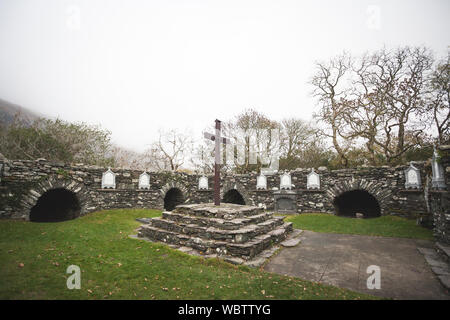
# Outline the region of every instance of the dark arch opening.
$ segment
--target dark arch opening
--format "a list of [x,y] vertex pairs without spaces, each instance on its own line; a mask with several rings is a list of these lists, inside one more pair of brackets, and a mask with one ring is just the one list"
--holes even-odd
[[73,192],[63,188],[56,188],[47,191],[42,195],[31,209],[30,214],[30,221],[35,222],[57,222],[75,219],[80,216],[81,207],[77,195]]
[[224,195],[222,202],[226,203],[230,203],[242,205],[245,205],[245,201],[242,195],[235,189],[230,189],[232,190],[227,191]]
[[183,194],[181,190],[177,188],[170,188],[172,189],[168,190],[164,198],[164,209],[168,211],[172,211],[178,205],[183,203],[184,202],[184,198]]
[[341,216],[352,217],[356,217],[356,213],[364,214],[363,215],[364,218],[372,218],[381,216],[381,212],[379,204],[376,198],[368,192],[364,190],[354,190],[345,192],[338,196],[334,198],[333,203],[335,210],[337,215]]

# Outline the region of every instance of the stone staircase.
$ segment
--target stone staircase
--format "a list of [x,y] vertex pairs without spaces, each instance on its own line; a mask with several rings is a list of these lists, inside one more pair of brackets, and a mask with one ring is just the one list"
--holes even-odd
[[443,244],[436,241],[434,248],[418,248],[418,251],[423,254],[425,259],[430,266],[432,270],[445,288],[450,291],[450,245]]
[[277,251],[279,243],[284,242],[288,247],[299,243],[298,237],[301,231],[293,231],[292,223],[285,223],[282,216],[275,216],[271,213],[264,212],[263,208],[225,203],[218,207],[209,203],[204,204],[179,205],[172,212],[164,211],[161,218],[143,219],[138,220],[145,223],[138,230],[137,237],[168,244],[177,249],[187,253],[209,257],[219,257],[229,262],[254,266],[258,266]]

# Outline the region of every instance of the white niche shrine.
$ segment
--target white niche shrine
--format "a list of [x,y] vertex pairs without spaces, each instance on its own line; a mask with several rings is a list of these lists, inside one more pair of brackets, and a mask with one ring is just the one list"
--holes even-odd
[[108,188],[115,189],[116,187],[115,178],[116,174],[114,172],[113,173],[109,167],[108,170],[102,174],[102,189],[110,189]]
[[150,188],[150,175],[146,172],[144,172],[139,176],[138,189],[145,189],[149,190]]
[[320,176],[314,170],[314,168],[312,168],[312,170],[307,176],[307,189],[320,189]]
[[419,169],[418,169],[411,164],[409,168],[405,169],[404,174],[405,172],[405,188],[408,189],[412,188],[413,189],[420,189],[421,187],[421,180],[420,173]]
[[286,173],[285,173],[281,175],[280,180],[280,190],[291,190],[292,188],[291,178],[290,174]]
[[203,176],[199,178],[198,187],[201,190],[208,190],[208,178],[205,176]]
[[256,189],[259,190],[266,190],[267,188],[267,178],[262,172],[257,178],[257,184]]

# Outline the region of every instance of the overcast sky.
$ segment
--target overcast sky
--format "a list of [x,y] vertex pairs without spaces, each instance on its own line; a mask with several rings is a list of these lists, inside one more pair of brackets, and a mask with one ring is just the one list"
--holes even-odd
[[439,56],[444,56],[450,43],[450,0],[345,1],[243,0],[210,1],[177,0],[142,1],[134,0],[70,0],[0,0],[0,98],[52,117],[98,124],[112,131],[113,140],[120,145],[141,151],[154,139],[158,128],[190,128],[193,136],[201,138],[201,131],[215,119],[228,120],[245,109],[252,107],[277,120],[292,116],[310,120],[315,103],[310,95],[311,89],[307,83],[312,74],[314,61],[327,59],[346,50],[355,55],[384,46],[389,48],[401,45],[427,45]]

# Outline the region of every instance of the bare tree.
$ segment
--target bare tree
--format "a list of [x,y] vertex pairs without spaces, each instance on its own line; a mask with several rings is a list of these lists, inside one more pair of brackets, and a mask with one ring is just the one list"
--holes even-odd
[[295,118],[287,118],[282,120],[281,151],[280,167],[283,169],[287,169],[291,170],[300,167],[308,167],[321,165],[323,161],[323,156],[325,151],[325,147],[320,136],[318,129],[314,127],[309,123],[301,119]]
[[344,112],[347,107],[347,96],[351,93],[349,88],[345,82],[345,78],[349,73],[352,63],[352,59],[349,54],[345,53],[332,59],[327,63],[322,63],[318,62],[315,64],[316,70],[310,82],[313,87],[313,96],[317,98],[320,109],[314,116],[315,118],[329,126],[329,130],[325,130],[321,133],[326,136],[331,137],[333,145],[340,158],[341,165],[347,168],[348,162],[346,155],[346,150],[341,146],[340,139],[344,134],[346,127],[346,123],[343,117]]
[[[344,54],[333,59],[327,64],[317,64],[317,71],[313,78],[312,83],[315,87],[314,94],[318,99],[321,110],[314,116],[329,126],[328,136],[332,138],[333,145],[340,157],[342,166],[347,166],[349,151],[353,148],[357,149],[360,142],[364,143],[366,156],[369,163],[375,165],[385,162],[390,164],[404,162],[408,151],[421,145],[426,137],[426,130],[429,126],[429,121],[423,121],[426,110],[426,103],[427,83],[433,62],[433,58],[428,49],[421,47],[405,47],[390,51],[385,48],[376,52],[364,55],[359,59],[351,58]],[[445,91],[439,96],[435,96],[435,103],[439,104]],[[440,108],[436,108],[440,119],[445,121]],[[346,144],[352,147],[346,148]]]
[[193,152],[189,160],[190,164],[197,173],[210,173],[214,171],[214,142],[208,143],[207,141],[203,141],[194,147]]
[[426,128],[426,123],[417,121],[425,111],[425,87],[427,77],[433,62],[432,56],[428,49],[420,47],[413,48],[406,47],[390,52],[384,49],[372,55],[372,63],[374,71],[368,74],[369,81],[374,87],[374,96],[378,100],[377,105],[384,107],[383,120],[383,134],[381,139],[376,139],[375,143],[381,147],[388,163],[396,161],[404,162],[406,152],[419,144]]
[[[270,165],[278,153],[279,147],[279,139],[281,127],[279,123],[270,119],[263,114],[253,109],[248,109],[238,115],[231,121],[224,123],[223,129],[226,135],[233,140],[235,150],[234,165],[233,169],[237,172],[244,173],[254,170],[259,170],[263,164]],[[238,151],[242,153],[241,157],[238,155]]]
[[427,100],[427,109],[428,113],[431,117],[437,131],[438,135],[437,139],[439,144],[450,143],[450,108],[449,104],[450,78],[450,52],[448,52],[446,59],[438,62],[430,78],[428,95]]
[[153,159],[146,153],[141,153],[133,151],[117,145],[113,145],[111,148],[111,153],[114,160],[114,167],[122,168],[127,169],[147,171],[155,171],[161,169],[157,166],[157,162]]
[[187,133],[182,133],[175,129],[166,131],[159,129],[159,136],[158,140],[151,144],[151,148],[146,152],[147,156],[155,162],[155,166],[160,170],[178,171],[185,163],[188,155],[192,152],[193,144],[192,138]]

